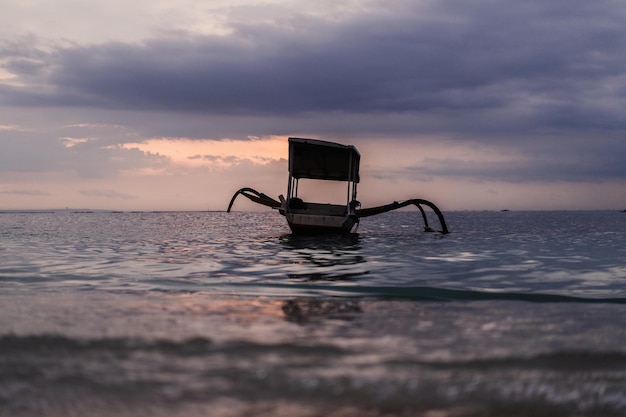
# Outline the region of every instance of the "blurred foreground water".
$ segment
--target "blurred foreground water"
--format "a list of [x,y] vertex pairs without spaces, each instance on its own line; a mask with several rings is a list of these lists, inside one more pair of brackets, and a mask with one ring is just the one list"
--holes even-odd
[[364,219],[356,236],[292,237],[282,217],[275,212],[249,213],[0,213],[0,416],[416,416],[626,416],[626,212],[446,212],[451,235],[422,233],[420,215],[413,211],[402,211]]

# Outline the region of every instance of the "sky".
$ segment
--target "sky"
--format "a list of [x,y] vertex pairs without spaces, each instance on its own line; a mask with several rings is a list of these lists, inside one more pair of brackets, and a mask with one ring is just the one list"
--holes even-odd
[[[79,208],[119,210],[224,210],[236,189],[249,186],[274,197],[287,192],[287,137],[309,137],[355,145],[361,153],[361,180],[358,197],[364,208],[417,197],[434,201],[442,210],[523,209],[626,209],[626,3],[622,0],[470,0],[253,1],[245,0],[108,0],[0,0],[0,210]],[[242,198],[234,205],[236,210],[267,210]]]

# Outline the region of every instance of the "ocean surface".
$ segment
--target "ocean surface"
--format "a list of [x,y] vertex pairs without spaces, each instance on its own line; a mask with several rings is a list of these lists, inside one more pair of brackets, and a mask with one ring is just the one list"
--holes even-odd
[[419,212],[408,210],[362,219],[357,234],[348,236],[292,237],[283,217],[276,212],[66,212],[0,213],[0,417],[9,416],[273,416],[375,417],[385,416],[465,417],[472,416],[626,416],[626,214],[618,211],[444,212],[451,234],[423,233]]

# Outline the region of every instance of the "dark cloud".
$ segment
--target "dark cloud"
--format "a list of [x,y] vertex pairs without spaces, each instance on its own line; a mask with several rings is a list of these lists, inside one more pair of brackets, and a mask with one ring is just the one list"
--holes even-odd
[[[431,157],[425,155],[413,164],[384,172],[378,172],[376,176],[382,178],[394,176],[424,181],[445,177],[473,181],[483,181],[494,180],[515,183],[530,182],[534,183],[571,182],[600,182],[610,179],[626,180],[626,146],[623,136],[608,137],[599,132],[594,135],[578,136],[570,136],[550,134],[540,136],[533,141],[529,141],[524,137],[501,138],[505,147],[481,144],[479,149],[483,149],[488,156],[478,159],[474,156],[464,157],[458,154],[450,157]],[[490,151],[497,151],[498,155],[494,157],[488,157]]]
[[[429,112],[453,115],[460,110],[475,113],[508,110],[508,116],[544,126],[564,126],[576,128],[603,123],[624,127],[623,115],[626,86],[622,76],[626,68],[626,32],[624,6],[610,0],[594,2],[531,1],[518,4],[488,1],[475,2],[445,1],[412,10],[408,5],[378,17],[370,15],[339,25],[327,20],[307,18],[303,28],[241,24],[235,27],[232,37],[187,36],[151,40],[140,44],[116,43],[58,48],[44,58],[30,50],[27,57],[13,57],[8,64],[9,70],[27,78],[39,73],[48,91],[30,87],[3,87],[4,104],[89,106],[130,109],[253,115],[286,115],[313,112],[383,113],[404,112]],[[613,83],[615,88],[603,91],[603,86]],[[610,102],[622,106],[611,111]]]
[[225,163],[231,165],[245,163],[249,162],[249,160],[245,158],[241,158],[233,155],[229,156],[207,155],[202,155],[199,154],[188,157],[189,160],[200,160],[207,161],[213,163]]
[[513,183],[524,182],[536,182],[541,183],[558,181],[575,182],[596,182],[605,180],[607,176],[626,178],[626,170],[622,168],[613,160],[609,167],[594,161],[586,161],[578,159],[548,158],[517,161],[495,161],[481,162],[458,159],[427,159],[418,166],[404,169],[403,174],[407,177],[425,180],[434,178],[451,177],[468,179],[475,181],[493,180]]
[[31,189],[12,189],[10,190],[0,190],[0,194],[9,195],[32,196],[46,196],[50,194],[44,191]]
[[167,165],[168,159],[162,156],[147,153],[137,149],[127,149],[116,145],[110,146],[105,141],[93,140],[67,147],[67,138],[62,138],[49,131],[44,132],[30,131],[20,132],[10,131],[0,132],[0,172],[26,173],[71,172],[87,178],[99,178],[114,177],[124,170],[147,168],[161,168]]
[[96,197],[100,197],[108,199],[114,199],[131,200],[135,198],[135,197],[129,194],[119,192],[114,190],[90,189],[80,190],[79,194],[87,196]]

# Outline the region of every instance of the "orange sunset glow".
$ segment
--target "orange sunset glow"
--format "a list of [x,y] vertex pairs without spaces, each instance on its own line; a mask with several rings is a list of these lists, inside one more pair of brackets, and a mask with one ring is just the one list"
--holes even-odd
[[221,140],[192,140],[184,138],[161,138],[149,139],[141,143],[126,143],[122,147],[129,150],[138,149],[146,153],[167,157],[175,165],[185,165],[193,167],[206,166],[219,169],[234,165],[243,161],[255,164],[264,165],[280,159],[287,159],[287,137],[270,137],[264,139],[252,138],[245,144],[238,140],[227,139]]

